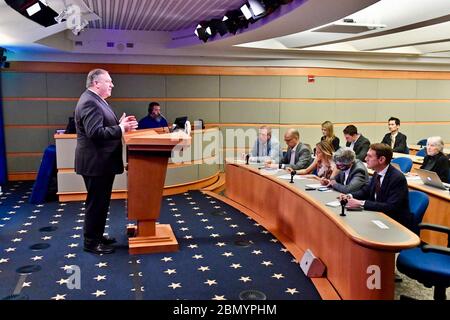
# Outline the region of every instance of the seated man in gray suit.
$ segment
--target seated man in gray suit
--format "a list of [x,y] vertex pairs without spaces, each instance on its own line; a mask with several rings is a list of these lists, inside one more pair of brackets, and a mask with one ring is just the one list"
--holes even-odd
[[358,160],[364,161],[370,145],[370,141],[361,134],[357,132],[357,128],[353,125],[349,125],[344,128],[343,132],[346,140],[346,146],[352,149],[355,153]]
[[312,154],[311,149],[308,145],[300,142],[300,135],[298,130],[290,128],[292,129],[288,129],[284,136],[284,140],[288,147],[286,154],[280,161],[279,165],[271,163],[274,161],[267,161],[265,166],[269,166],[275,168],[285,169],[289,167],[295,170],[304,169],[308,167],[313,161],[311,154]]
[[272,131],[270,127],[264,125],[259,128],[259,132],[257,140],[255,141],[252,149],[250,155],[249,162],[260,162],[264,163],[269,160],[272,160],[278,164],[280,156],[279,143],[276,137],[272,136]]
[[355,152],[349,148],[340,148],[334,153],[333,158],[337,168],[341,171],[337,174],[334,179],[321,179],[322,185],[331,186],[335,190],[345,194],[354,192],[362,188],[369,180],[368,172],[364,163],[355,158]]

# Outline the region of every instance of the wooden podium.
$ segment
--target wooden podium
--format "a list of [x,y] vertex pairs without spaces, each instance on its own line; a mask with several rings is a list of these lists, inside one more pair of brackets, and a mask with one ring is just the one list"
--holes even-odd
[[160,215],[161,203],[168,161],[175,145],[188,146],[192,139],[183,132],[159,134],[154,130],[149,129],[130,132],[125,134],[124,138],[127,148],[128,170],[128,219],[137,220],[137,224],[132,235],[129,239],[129,254],[137,254],[178,251],[178,244],[170,224],[155,224]]

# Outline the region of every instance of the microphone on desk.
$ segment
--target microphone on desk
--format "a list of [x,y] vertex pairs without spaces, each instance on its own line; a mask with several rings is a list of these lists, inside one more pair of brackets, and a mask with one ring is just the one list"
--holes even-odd
[[348,201],[348,200],[344,198],[345,199],[340,200],[341,208],[341,212],[340,216],[346,216],[345,211],[345,206],[347,205]]
[[246,154],[245,158],[246,164],[247,166],[249,163],[250,154]]
[[291,171],[290,175],[291,173],[291,178],[290,183],[294,183],[294,180],[293,179],[296,174],[296,171],[294,170],[292,171]]

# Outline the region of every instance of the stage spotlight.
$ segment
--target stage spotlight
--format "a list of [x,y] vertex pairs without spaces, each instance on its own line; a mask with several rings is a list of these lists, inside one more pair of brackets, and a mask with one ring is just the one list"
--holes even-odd
[[198,24],[194,32],[198,38],[204,42],[207,42],[208,39],[213,36],[213,32],[210,26],[208,26],[206,22],[205,22]]
[[210,27],[213,33],[218,33],[222,36],[226,34],[228,31],[225,21],[224,21],[220,19],[214,19],[210,21]]
[[4,0],[8,5],[28,19],[30,19],[43,26],[46,27],[56,24],[55,17],[59,15],[52,9],[48,5],[46,1],[42,0],[36,0],[32,1],[28,0]]

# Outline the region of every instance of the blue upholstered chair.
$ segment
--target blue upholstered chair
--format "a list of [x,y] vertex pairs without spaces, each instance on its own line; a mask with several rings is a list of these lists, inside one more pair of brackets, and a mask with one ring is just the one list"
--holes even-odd
[[418,151],[417,150],[416,156],[420,156],[424,157],[428,154],[426,154],[426,149],[424,148],[422,149]]
[[[430,245],[423,243],[418,247],[401,251],[397,259],[396,265],[398,270],[409,277],[414,279],[421,283],[427,287],[434,287],[434,300],[446,300],[446,288],[450,286],[450,242],[449,240],[446,247],[442,246]],[[410,209],[414,219],[413,226],[413,231],[419,234],[420,230],[430,230],[447,234],[448,239],[450,239],[450,228],[443,226],[425,223],[420,223],[428,206],[429,200],[428,196],[424,193],[419,191],[410,191],[409,195],[410,203]]]
[[418,141],[417,144],[418,145],[422,146],[420,147],[425,147],[427,143],[427,139],[422,139]]
[[400,157],[392,160],[392,162],[397,164],[399,165],[401,170],[403,173],[407,173],[410,172],[412,167],[413,163],[411,159],[407,157]]

